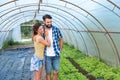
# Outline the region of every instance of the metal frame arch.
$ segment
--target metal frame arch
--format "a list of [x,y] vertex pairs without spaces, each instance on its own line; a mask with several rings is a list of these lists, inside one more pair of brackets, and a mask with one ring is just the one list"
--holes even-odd
[[[113,44],[114,48],[112,48],[115,53],[113,54],[117,55],[119,62],[120,65],[120,55],[119,54],[115,43],[111,36],[107,30],[104,26],[105,25],[101,24],[101,22],[95,17],[87,11],[80,7],[70,2],[63,0],[59,0],[65,2],[79,8],[80,9],[86,12],[87,13],[97,21],[101,26],[102,28],[103,26],[103,28],[106,32],[108,35],[110,39],[112,44]],[[115,50],[114,51],[114,49],[115,49]]]
[[3,4],[0,4],[0,7],[4,6],[13,2],[19,1],[17,0],[12,0],[14,1],[10,1]]
[[[4,36],[4,40],[8,38],[6,37],[10,36],[8,34],[10,33],[7,32],[3,34],[6,36]],[[13,24],[14,26],[15,22],[17,22],[16,19],[14,23],[14,24],[12,23],[10,24]],[[29,16],[31,16],[30,14]],[[21,18],[20,17],[20,19],[21,19]],[[59,21],[58,20],[58,22],[59,22]],[[55,22],[55,24],[56,24],[56,23]]]
[[[4,15],[8,13],[9,12],[5,13]],[[19,8],[18,7],[18,9],[19,9]],[[13,10],[12,9],[12,11],[13,11]],[[11,11],[10,10],[10,12],[11,12]]]
[[[88,17],[84,15],[76,10],[72,9],[68,7],[61,6],[61,5],[50,4],[48,5],[53,5],[57,6],[62,7],[75,12],[81,15],[89,20],[89,21],[95,25],[96,25],[96,28],[97,26],[93,21],[88,18],[86,18]],[[60,7],[60,9],[61,9],[61,8]],[[65,10],[64,9],[64,11],[65,11]],[[98,28],[99,30],[99,27]]]
[[[116,16],[120,17],[120,15],[114,12],[114,10],[109,9],[109,8],[98,2],[94,0],[90,0],[97,4],[107,9],[111,12],[115,14]],[[106,0],[109,1],[111,0]],[[114,7],[112,8],[114,9]]]
[[[78,20],[80,21],[79,18]],[[47,6],[48,6],[48,5],[47,4]],[[55,8],[55,7],[54,6],[54,8]],[[57,7],[57,9],[58,9],[58,8]],[[59,8],[59,10],[60,10],[60,9]],[[63,11],[63,10],[62,9],[62,11]],[[67,11],[67,13],[68,13],[68,12]],[[73,16],[73,15],[72,14],[72,16]],[[75,17],[75,16],[74,15],[74,17]]]
[[[14,25],[16,21],[17,23],[17,21],[16,19],[13,24],[12,22],[10,25]],[[5,37],[4,40],[6,39]],[[23,17],[23,16],[22,15],[22,17]],[[20,19],[21,19],[21,18],[20,17]],[[19,20],[19,19],[18,18],[18,20]],[[59,22],[59,21],[58,20],[58,22]],[[7,33],[6,32],[6,34],[7,34]],[[7,37],[7,36],[6,35],[6,37]]]
[[[8,25],[9,21],[7,21],[11,18],[13,18],[12,20],[16,18],[19,16],[19,15],[16,14],[20,14],[22,17],[22,13],[30,11],[31,12],[33,12],[33,10],[27,10],[29,11],[25,11],[14,14],[6,18],[2,23],[6,22],[6,20]],[[2,25],[5,26],[6,24]],[[3,27],[5,28],[7,27]],[[23,17],[24,17],[24,16],[23,15]],[[1,24],[0,23],[0,25],[1,25]],[[2,27],[2,29],[3,29],[3,28]],[[15,17],[15,18],[14,18],[14,17]]]
[[17,16],[17,18],[18,18],[18,17]]
[[[15,18],[16,20],[16,17],[19,18],[16,16]],[[10,26],[9,28],[11,28]],[[23,17],[23,16],[22,15],[22,17]],[[13,20],[14,20],[14,19],[13,18]],[[13,22],[12,21],[12,23],[13,23]],[[8,27],[7,26],[7,28],[8,28]]]
[[[23,6],[22,7],[17,7],[19,9],[23,8]],[[8,12],[4,14],[10,13]],[[44,5],[41,5],[41,6],[44,6]],[[55,7],[54,8],[59,9]],[[34,6],[33,4],[32,6]],[[64,7],[63,5],[62,7]],[[67,8],[66,6],[65,8]],[[93,23],[91,20],[92,23]],[[30,4],[31,5],[31,4]],[[25,6],[26,6],[26,5]],[[36,6],[36,5],[35,6]],[[28,6],[27,6],[28,7]],[[31,6],[30,6],[31,7]],[[48,7],[48,6],[47,6]],[[53,7],[52,7],[53,8]],[[15,10],[15,9],[14,9]],[[75,11],[75,10],[74,10]],[[11,12],[11,11],[10,11]],[[80,14],[80,13],[79,13]]]
[[[20,8],[17,6],[18,9],[22,9]],[[94,25],[96,23],[94,23],[91,21]],[[65,8],[69,9],[66,7],[65,7]],[[56,5],[59,6],[61,5]],[[63,5],[62,7],[64,7]],[[8,8],[7,10],[9,10]],[[30,3],[30,5],[31,5],[31,4]],[[51,4],[50,3],[50,5],[51,5]],[[52,5],[53,5],[53,4],[52,3]],[[55,4],[54,3],[54,5],[55,5]],[[20,6],[21,6],[21,5],[20,4]],[[25,4],[25,6],[26,6],[26,5]],[[28,6],[27,5],[27,7],[28,7]],[[14,7],[13,6],[13,8],[14,8]],[[74,11],[75,11],[75,10],[74,9]],[[80,14],[80,13],[79,12],[79,14]],[[89,18],[88,17],[88,19],[89,19]]]
[[[54,8],[56,8],[55,6]],[[64,11],[63,9],[62,11]],[[48,8],[48,5],[47,6]],[[57,9],[58,9],[58,8],[57,7]],[[60,10],[60,9],[59,8],[59,10]],[[68,13],[68,12],[67,11],[67,13]],[[73,16],[73,15],[72,14],[72,16]],[[74,17],[75,17],[75,16],[74,15]],[[80,21],[80,20],[79,19],[79,21]],[[85,24],[84,25],[85,27]]]
[[119,9],[120,9],[120,7],[112,1],[110,0],[106,0],[109,2],[113,5]]
[[[13,16],[16,18],[16,17],[18,17],[18,16],[14,16],[15,14],[13,14],[13,15],[7,18],[13,17]],[[64,19],[68,20],[69,23],[71,23],[73,25],[67,18],[64,17]],[[24,12],[33,11],[33,10],[23,11],[23,14]],[[7,21],[8,19],[5,20],[3,21]],[[17,13],[17,14],[20,14],[20,13]],[[3,24],[4,22],[2,22]],[[44,10],[45,11],[45,10]],[[50,12],[50,11],[49,11]],[[21,12],[22,13],[22,12]],[[53,12],[52,13],[53,13]],[[55,14],[55,13],[54,13]],[[58,15],[58,14],[57,15]],[[62,17],[62,16],[61,16]],[[13,18],[14,19],[14,18]]]

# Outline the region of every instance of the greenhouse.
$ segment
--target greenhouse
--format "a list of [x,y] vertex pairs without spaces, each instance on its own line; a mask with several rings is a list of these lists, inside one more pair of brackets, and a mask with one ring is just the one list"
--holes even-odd
[[[31,40],[32,27],[35,23],[39,21],[41,22],[44,20],[42,19],[43,15],[48,14],[52,16],[52,24],[59,28],[63,36],[64,45],[61,53],[60,62],[60,71],[58,76],[58,80],[120,80],[120,41],[120,0],[0,0],[0,80],[33,80],[33,72],[30,72],[29,67],[30,69],[30,60],[34,52],[33,47],[33,43]],[[46,80],[45,77],[45,71],[43,71],[43,79],[41,80]],[[24,46],[20,47],[18,46],[22,44],[24,44]],[[5,44],[9,47],[5,48],[4,49]],[[23,41],[25,40],[30,40],[28,41]]]

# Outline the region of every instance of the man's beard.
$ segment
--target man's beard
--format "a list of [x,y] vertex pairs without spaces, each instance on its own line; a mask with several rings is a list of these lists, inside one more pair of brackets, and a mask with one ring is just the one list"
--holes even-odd
[[51,25],[46,25],[47,28],[51,28],[53,26]]

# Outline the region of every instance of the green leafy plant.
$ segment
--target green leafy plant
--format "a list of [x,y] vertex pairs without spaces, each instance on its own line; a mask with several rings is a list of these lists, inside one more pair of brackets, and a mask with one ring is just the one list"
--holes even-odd
[[8,40],[10,41],[5,41],[3,44],[2,49],[4,49],[8,47],[16,44],[21,44],[19,42],[15,42],[12,40]]
[[[81,53],[81,51],[75,49],[67,44],[64,44],[64,46],[62,54],[63,57],[71,57],[74,61],[78,63],[80,67],[81,67],[85,70],[90,74],[91,74],[97,78],[101,78],[105,80],[120,80],[120,69],[119,68],[115,68],[108,65],[103,62],[99,59],[95,57],[90,57],[85,55]],[[83,80],[82,78],[81,80]]]
[[5,49],[11,46],[16,45],[21,45],[32,44],[34,42],[30,41],[20,42],[15,42],[12,40],[8,40],[10,41],[5,41],[3,44],[2,49]]

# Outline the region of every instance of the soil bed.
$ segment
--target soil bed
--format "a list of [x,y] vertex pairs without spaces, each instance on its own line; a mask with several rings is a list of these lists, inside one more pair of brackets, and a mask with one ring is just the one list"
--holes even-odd
[[75,62],[72,58],[68,57],[65,59],[67,59],[74,65],[77,70],[78,68],[78,71],[84,75],[90,80],[96,80],[96,78],[92,75],[90,74],[79,66],[79,64]]

